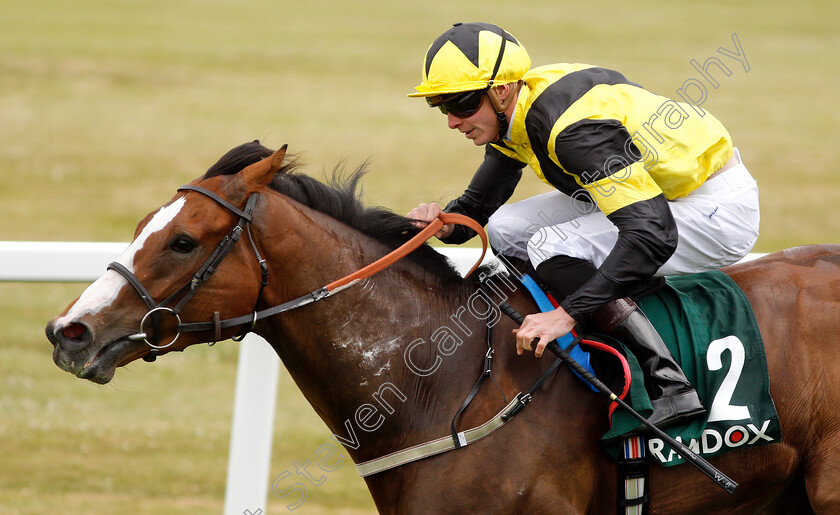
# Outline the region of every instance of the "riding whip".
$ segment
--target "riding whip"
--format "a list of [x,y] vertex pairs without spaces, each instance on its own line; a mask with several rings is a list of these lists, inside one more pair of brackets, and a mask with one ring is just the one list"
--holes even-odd
[[[689,463],[693,465],[727,492],[733,493],[738,484],[718,470],[707,461],[684,444],[675,439],[657,427],[641,415],[610,390],[606,385],[584,368],[556,343],[553,339],[545,347],[559,357],[566,365],[583,378],[600,392],[629,412],[633,417],[637,419]],[[517,323],[521,325],[524,320],[523,316],[504,299],[499,305],[500,309]]]

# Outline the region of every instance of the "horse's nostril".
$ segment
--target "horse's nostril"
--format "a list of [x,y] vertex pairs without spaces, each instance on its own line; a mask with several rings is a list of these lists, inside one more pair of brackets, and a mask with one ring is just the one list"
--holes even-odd
[[76,340],[80,338],[88,329],[83,325],[78,323],[71,323],[62,330],[62,333],[65,338],[71,340]]
[[84,323],[72,322],[63,327],[57,328],[55,334],[55,338],[51,338],[52,341],[63,349],[71,352],[80,350],[90,344],[92,338],[90,330]]

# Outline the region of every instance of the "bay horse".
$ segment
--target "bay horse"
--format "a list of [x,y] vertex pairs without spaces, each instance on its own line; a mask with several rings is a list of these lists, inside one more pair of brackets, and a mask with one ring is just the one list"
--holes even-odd
[[[294,163],[283,163],[285,148],[274,152],[254,141],[231,150],[192,184],[216,195],[220,201],[193,189],[180,190],[170,201],[138,223],[135,238],[117,261],[130,275],[111,268],[45,327],[57,366],[81,378],[106,384],[118,368],[135,360],[233,336],[243,327],[251,329],[249,314],[299,298],[372,262],[417,233],[409,220],[383,209],[363,207],[357,189],[362,170],[327,185],[294,171]],[[407,258],[345,291],[254,322],[253,330],[271,343],[303,394],[357,464],[449,434],[450,422],[484,367],[487,327],[495,323],[493,376],[497,384],[485,383],[459,421],[460,428],[476,427],[491,418],[513,396],[530,388],[553,359],[516,356],[511,332],[516,324],[488,309],[465,310],[479,287],[476,277],[462,278],[441,255],[425,244]],[[772,393],[784,435],[782,443],[735,450],[709,461],[741,485],[730,495],[689,466],[650,467],[650,513],[840,513],[840,366],[840,315],[840,246],[820,245],[787,250],[723,270],[743,289],[752,304],[765,345]],[[383,513],[613,513],[616,509],[618,482],[615,463],[600,446],[598,436],[607,431],[606,402],[563,368],[547,378],[524,411],[490,436],[465,447],[365,477],[377,509]],[[199,288],[184,288],[232,230],[249,204],[253,212],[246,230]],[[191,297],[179,310],[179,321],[163,309],[156,325],[145,319],[157,301],[187,290]],[[523,287],[509,291],[508,300],[522,314],[537,311]],[[199,331],[176,333],[180,321],[204,324]],[[233,328],[217,322],[233,317],[247,321]],[[264,288],[259,255],[268,273]]]

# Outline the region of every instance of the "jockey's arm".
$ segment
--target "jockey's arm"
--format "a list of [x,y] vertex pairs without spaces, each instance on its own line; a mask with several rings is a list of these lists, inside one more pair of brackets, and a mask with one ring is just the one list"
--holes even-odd
[[626,128],[618,120],[584,120],[568,127],[558,134],[551,150],[552,158],[584,188],[599,208],[618,229],[617,241],[595,275],[576,291],[567,296],[559,305],[573,318],[578,320],[611,300],[624,296],[635,286],[648,281],[675,251],[678,239],[677,226],[662,190],[647,171],[638,153]]
[[[478,168],[466,190],[461,196],[448,203],[443,211],[462,214],[474,219],[482,226],[486,225],[491,215],[511,197],[522,175],[522,169],[526,165],[508,157],[488,145],[486,149],[484,160]],[[454,244],[460,244],[475,236],[475,232],[464,226],[456,226],[449,236],[442,239],[443,243]]]
[[517,353],[522,354],[524,350],[532,350],[532,341],[538,340],[534,350],[535,356],[541,357],[547,343],[566,334],[573,329],[576,323],[608,302],[627,295],[628,290],[641,283],[648,281],[675,250],[677,241],[676,226],[664,196],[660,195],[638,205],[632,204],[607,216],[619,229],[619,235],[615,246],[602,265],[590,279],[560,302],[560,306],[555,310],[526,316],[521,326],[513,332],[517,341]]
[[631,204],[606,216],[618,229],[618,237],[614,247],[594,276],[580,288],[565,298],[560,304],[573,318],[578,319],[597,310],[602,305],[614,299],[625,296],[635,287],[650,280],[656,272],[670,257],[676,249],[678,237],[676,223],[671,213],[664,195],[660,194],[655,197]]

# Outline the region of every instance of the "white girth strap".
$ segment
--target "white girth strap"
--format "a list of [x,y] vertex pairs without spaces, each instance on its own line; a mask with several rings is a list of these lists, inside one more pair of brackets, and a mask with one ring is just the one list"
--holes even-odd
[[[452,435],[448,434],[440,438],[414,446],[356,465],[356,469],[360,476],[364,477],[384,471],[411,462],[452,450],[456,448]],[[506,423],[502,416],[510,410],[520,400],[516,397],[490,420],[479,426],[458,433],[459,442],[463,447],[487,436]]]

